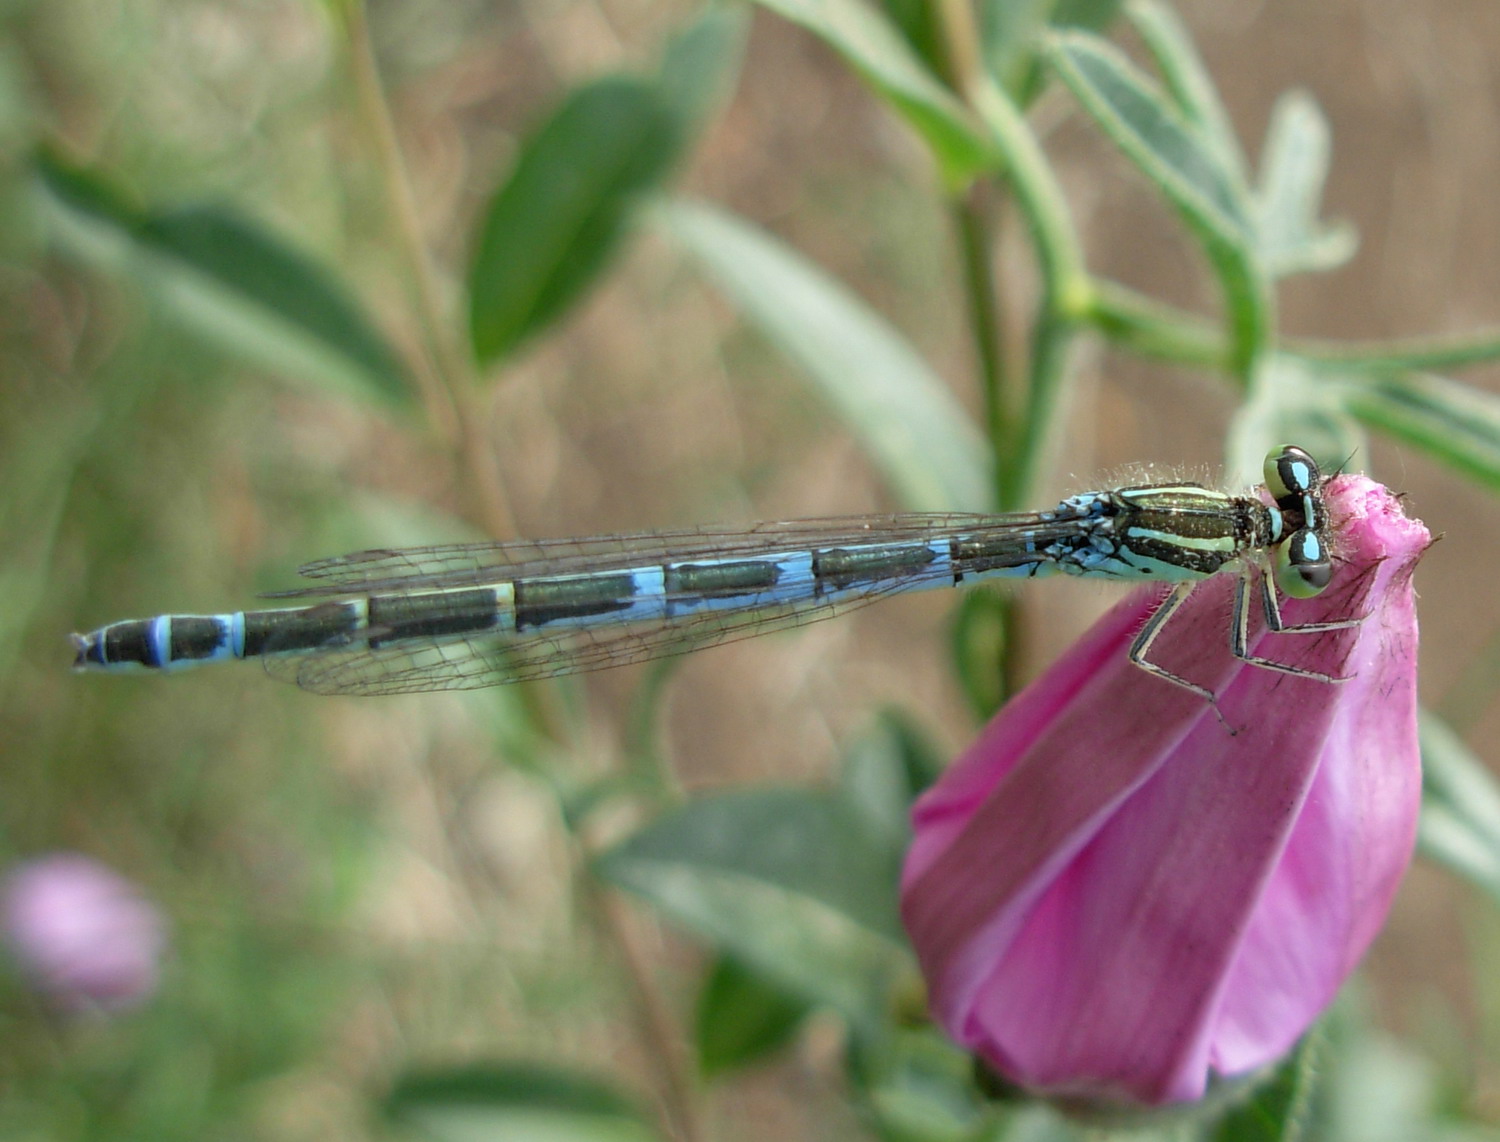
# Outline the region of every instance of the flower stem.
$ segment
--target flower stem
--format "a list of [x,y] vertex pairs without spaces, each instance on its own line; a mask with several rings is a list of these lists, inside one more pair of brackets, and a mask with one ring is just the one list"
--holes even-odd
[[[980,188],[971,187],[953,207],[964,261],[964,284],[985,410],[985,425],[995,460],[995,500],[998,511],[1016,510],[1029,501],[1057,413],[1072,336],[1088,312],[1092,289],[1061,191],[1040,146],[1021,113],[985,69],[980,32],[971,0],[941,0],[936,4],[948,81],[987,127],[1005,164],[994,176],[1003,180],[1027,224],[1041,272],[1042,294],[1034,321],[1026,391],[1016,395],[1006,374],[999,292],[991,262],[995,242],[991,217],[980,210]],[[1020,609],[1009,601],[990,616],[997,625],[1000,681],[1006,695],[1016,690],[1022,660]]]
[[[997,505],[1004,499],[1003,466],[998,460],[1015,433],[1010,418],[1010,382],[1006,375],[1000,300],[992,260],[996,242],[994,231],[995,215],[985,197],[985,188],[977,182],[952,194],[950,210],[959,241],[962,264],[962,284],[984,410],[984,427],[995,458],[993,500]],[[942,68],[948,85],[966,99],[979,88],[984,75],[979,32],[970,0],[938,0],[934,10],[937,35],[942,45]]]
[[416,370],[430,418],[451,444],[457,477],[474,523],[497,538],[516,534],[488,430],[488,407],[470,354],[459,345],[440,300],[437,272],[423,237],[419,212],[376,61],[364,3],[348,4],[345,23],[356,110],[376,157],[393,214],[394,234],[410,280],[425,353]]
[[588,906],[587,912],[602,937],[615,951],[616,959],[628,979],[630,997],[635,1010],[637,1034],[657,1080],[655,1084],[661,1103],[664,1133],[676,1142],[703,1142],[706,1136],[695,1086],[677,1020],[668,1009],[655,978],[652,956],[642,947],[623,901],[594,878],[587,868],[587,849],[579,846],[584,862],[579,878]]
[[[377,68],[364,5],[356,0],[347,6],[346,21],[351,69],[360,119],[371,140],[390,199],[399,247],[408,267],[425,353],[416,372],[432,421],[448,439],[458,482],[469,499],[469,514],[484,530],[498,537],[516,534],[489,431],[488,404],[471,355],[454,335],[440,298],[437,274],[423,237],[416,201]],[[574,833],[581,866],[576,880],[583,886],[590,917],[628,979],[642,1051],[656,1071],[667,1134],[680,1142],[701,1142],[704,1135],[689,1069],[675,1021],[668,1011],[652,973],[650,957],[641,949],[623,904],[594,879],[587,867],[588,846]],[[558,741],[559,718],[543,687],[525,686],[523,690],[528,720]]]
[[[960,247],[967,314],[984,411],[984,427],[993,460],[991,498],[997,510],[1003,510],[1010,484],[1007,451],[1018,434],[1011,417],[1012,383],[1006,369],[1001,302],[992,256],[996,246],[994,201],[987,201],[986,187],[977,182],[952,196],[951,212]],[[943,67],[948,85],[970,103],[985,81],[980,32],[970,0],[939,0],[935,8],[938,35],[943,47]],[[993,697],[1001,702],[1013,692],[1022,659],[1017,652],[1018,610],[1008,597],[986,611],[994,630],[998,692]],[[955,635],[961,640],[972,634],[972,611],[968,620],[961,619]],[[984,706],[994,704],[986,693]]]
[[1118,283],[1095,279],[1090,323],[1111,341],[1147,357],[1224,373],[1229,370],[1229,347],[1222,329],[1192,314],[1143,295]]
[[[1000,322],[1000,302],[990,253],[995,244],[992,219],[981,200],[983,189],[977,186],[952,204],[952,214],[959,237],[963,264],[963,275],[970,331],[983,397],[985,431],[994,452],[1013,435],[1007,408],[1008,380],[1006,374]],[[995,502],[999,502],[1002,490],[998,483],[999,463],[995,467],[997,483],[994,493]]]
[[1004,476],[1001,510],[1015,510],[1029,500],[1060,403],[1059,398],[1071,339],[1091,308],[1093,290],[1061,190],[1040,147],[1019,110],[995,84],[986,78],[976,86],[973,104],[1005,155],[1007,182],[1031,234],[1041,276],[1042,295],[1034,325],[1027,391],[1013,433],[1000,454]]

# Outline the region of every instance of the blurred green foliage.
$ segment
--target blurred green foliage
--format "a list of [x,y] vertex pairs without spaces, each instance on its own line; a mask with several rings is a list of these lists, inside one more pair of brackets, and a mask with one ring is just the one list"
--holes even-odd
[[[680,786],[726,780],[643,730],[622,764],[616,729],[631,699],[609,683],[361,703],[327,702],[269,685],[253,669],[166,680],[72,678],[60,632],[126,615],[235,606],[311,555],[521,530],[602,531],[780,506],[786,484],[816,489],[806,513],[844,511],[848,470],[816,467],[830,433],[856,458],[858,492],[925,509],[1019,506],[1047,471],[1085,331],[1121,352],[1217,377],[1234,409],[1223,452],[1235,473],[1291,434],[1338,460],[1376,432],[1492,491],[1500,482],[1500,402],[1444,374],[1500,355],[1497,335],[1358,344],[1282,337],[1279,306],[1287,277],[1335,269],[1355,253],[1352,229],[1321,218],[1331,132],[1312,98],[1289,93],[1276,104],[1257,176],[1188,34],[1161,4],[1125,4],[1129,53],[1104,39],[1119,3],[976,3],[968,31],[943,22],[966,5],[765,0],[744,66],[773,85],[730,102],[746,42],[749,9],[614,5],[148,3],[8,5],[0,54],[0,536],[0,857],[80,848],[134,877],[171,917],[174,953],[156,1002],[121,1019],[61,1021],[11,973],[0,987],[0,1138],[358,1138],[374,1130],[442,1137],[703,1137],[701,1098],[640,985],[661,976],[680,1011],[698,994],[698,1067],[717,1083],[716,1137],[761,1136],[739,1113],[733,1083],[749,1066],[802,1050],[777,1115],[815,1137],[1066,1138],[1078,1129],[1038,1108],[985,1103],[959,1053],[898,1015],[907,962],[893,908],[906,808],[942,753],[905,716],[871,717],[886,695],[850,694],[842,775],[813,790],[807,734],[792,737],[784,784],[687,798]],[[1081,232],[1034,123],[1058,111],[1091,121],[1113,153],[1176,215],[1217,299],[1208,318],[1089,270]],[[1346,1027],[1331,1086],[1311,1096],[1305,1050],[1252,1099],[1192,1126],[1215,1138],[1349,1138],[1356,1089],[1425,1070]],[[1430,852],[1492,894],[1500,848],[1489,778],[1457,737],[1431,723]],[[1009,607],[964,606],[959,671],[975,707],[997,704],[1022,642]],[[1479,1064],[1448,1084],[1412,1082],[1397,1122],[1429,1139],[1487,1136],[1478,1088],[1495,1076]],[[599,900],[626,886],[710,947],[710,966]],[[683,685],[711,727],[696,739],[730,743],[744,679],[730,675],[713,701]],[[665,675],[651,675],[636,720],[692,734]],[[994,260],[1010,225],[1028,242],[1031,286],[1001,288]],[[808,131],[804,151],[756,157],[755,114]],[[879,176],[853,161],[820,184],[798,162],[846,147],[879,151]],[[820,85],[776,87],[788,45],[815,41]],[[831,218],[851,225],[861,245],[831,271],[814,258]],[[687,267],[700,268],[764,339],[745,338]],[[769,755],[784,741],[754,710],[744,716]],[[677,194],[681,184],[784,231]],[[830,205],[799,233],[796,215],[822,195]],[[616,971],[644,943],[650,971]],[[692,165],[708,133],[716,164]],[[830,1010],[839,1063],[826,1061]]]

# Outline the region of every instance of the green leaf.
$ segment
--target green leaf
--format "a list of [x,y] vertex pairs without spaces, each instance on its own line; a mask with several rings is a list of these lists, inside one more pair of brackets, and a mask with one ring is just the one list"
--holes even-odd
[[200,205],[155,212],[140,206],[102,174],[71,165],[53,154],[41,153],[35,167],[56,238],[70,251],[113,276],[144,288],[166,313],[240,358],[293,379],[314,381],[342,392],[397,405],[410,404],[411,392],[398,358],[335,275],[228,208]]
[[999,155],[970,118],[964,108],[926,68],[890,22],[862,0],[758,0],[764,6],[811,31],[838,52],[927,142],[950,186],[961,186],[998,165]]
[[849,805],[864,818],[872,842],[882,841],[889,846],[894,869],[897,873],[910,839],[909,815],[913,801],[941,774],[943,763],[936,746],[906,713],[897,708],[884,709],[871,728],[857,738],[841,760],[839,787]]
[[1362,422],[1430,455],[1493,490],[1500,490],[1500,398],[1465,385],[1430,374],[1397,373],[1381,376],[1355,376],[1346,374],[1335,381],[1338,395],[1345,407]]
[[660,86],[663,99],[678,117],[686,140],[695,139],[706,124],[716,117],[731,95],[737,80],[749,26],[748,7],[718,5],[707,8],[689,27],[670,42],[661,65]]
[[1196,127],[1201,141],[1215,152],[1222,170],[1242,189],[1246,183],[1246,163],[1230,119],[1210,75],[1176,12],[1164,4],[1149,0],[1132,0],[1126,7],[1127,14],[1161,73],[1169,93],[1181,114]]
[[700,1070],[708,1078],[757,1063],[792,1041],[810,1008],[803,999],[792,996],[730,957],[717,958],[699,996],[697,1010],[697,1039]]
[[1205,250],[1225,295],[1231,341],[1230,364],[1247,386],[1256,361],[1264,349],[1271,327],[1269,285],[1256,263],[1249,195],[1236,171],[1212,140],[1114,47],[1090,34],[1074,32],[1054,34],[1051,60],[1062,79],[1111,140],[1178,211]]
[[671,237],[700,261],[713,278],[776,345],[799,363],[840,417],[854,431],[904,507],[914,510],[984,510],[990,503],[990,459],[981,434],[941,380],[931,372],[910,344],[852,293],[791,250],[744,221],[710,207],[678,201],[666,205],[657,216]]
[[1327,1072],[1317,1098],[1316,1141],[1359,1142],[1480,1142],[1494,1130],[1472,1131],[1443,1112],[1442,1105],[1452,1106],[1450,1087],[1436,1071],[1431,1059],[1416,1052],[1411,1046],[1377,1031],[1376,1020],[1367,1015],[1343,1029],[1335,1026],[1326,1063]]
[[881,1138],[896,1142],[974,1142],[994,1138],[1040,1138],[1046,1136],[984,1130],[990,1109],[974,1082],[974,1059],[930,1028],[897,1031],[872,1044],[857,1044],[851,1054],[850,1078],[854,1087],[867,1100],[867,1108],[879,1127]]
[[1328,368],[1338,367],[1353,373],[1385,374],[1398,372],[1456,368],[1500,359],[1500,330],[1490,329],[1459,336],[1429,337],[1367,342],[1345,342],[1298,339],[1289,343],[1299,355]]
[[132,232],[146,216],[145,207],[126,187],[99,172],[73,164],[52,148],[43,146],[34,156],[37,175],[48,205],[61,211],[55,221],[60,225],[74,224],[84,231],[75,240],[95,239],[102,244],[96,253],[102,255],[106,246],[122,258],[128,254]]
[[[561,316],[597,278],[623,237],[632,207],[643,192],[663,183],[682,145],[682,102],[672,103],[652,82],[626,77],[609,77],[578,87],[523,144],[513,170],[487,207],[469,279],[471,343],[479,364],[489,366]],[[679,87],[672,98],[686,98]]]
[[803,1000],[832,1006],[857,1022],[879,1021],[887,981],[904,958],[888,851],[867,837],[862,820],[838,795],[790,789],[764,789],[729,793],[701,800],[656,821],[598,859],[595,870],[606,880],[636,893],[719,949]]
[[642,870],[689,868],[696,873],[721,874],[766,885],[812,900],[878,935],[898,943],[903,940],[892,882],[877,875],[884,872],[883,845],[870,843],[863,820],[838,793],[789,788],[739,790],[705,798],[663,817],[611,851],[602,865],[613,874],[631,870],[632,877]]
[[935,75],[941,75],[944,67],[945,54],[941,24],[930,0],[876,0],[875,5],[912,50],[924,68]]
[[1424,797],[1419,825],[1419,849],[1427,856],[1443,864],[1500,902],[1500,785],[1487,768],[1446,724],[1429,712],[1423,711],[1419,728],[1423,762]]
[[1055,33],[1053,62],[1070,89],[1119,149],[1195,223],[1226,244],[1246,245],[1250,231],[1248,204],[1243,188],[1214,146],[1157,87],[1113,46],[1085,32]]
[[986,66],[999,84],[1019,102],[1034,94],[1037,54],[1042,30],[1048,26],[1056,0],[982,0],[975,11],[979,22]]
[[482,1064],[410,1073],[399,1080],[382,1105],[387,1120],[418,1131],[422,1136],[442,1142],[487,1142],[496,1138],[524,1142],[650,1142],[659,1137],[629,1100],[596,1079],[559,1068],[524,1062],[509,1064]]
[[1115,20],[1122,5],[1122,0],[1057,0],[1051,23],[1058,28],[1075,28],[1101,32]]
[[[1045,29],[1075,27],[1099,31],[1113,21],[1121,5],[1121,0],[980,0],[976,7],[982,42],[982,51],[989,73],[1019,107],[1029,106],[1042,90],[1044,75],[1041,57]],[[922,4],[929,12],[931,4]]]
[[1315,1029],[1304,1036],[1294,1051],[1278,1065],[1270,1075],[1258,1082],[1248,1097],[1232,1106],[1212,1131],[1211,1142],[1297,1142],[1306,1135],[1310,1103],[1317,1084],[1323,1053],[1321,1032]]
[[1368,441],[1358,422],[1352,417],[1335,388],[1321,372],[1304,360],[1285,354],[1271,354],[1261,360],[1250,399],[1239,406],[1232,419],[1227,451],[1229,480],[1242,487],[1255,487],[1263,480],[1263,463],[1267,450],[1292,441],[1315,456],[1327,472],[1347,463],[1351,456],[1368,454]]
[[1318,219],[1328,170],[1331,144],[1329,125],[1315,101],[1302,91],[1281,95],[1275,106],[1261,161],[1261,183],[1256,202],[1257,244],[1261,262],[1272,276],[1331,269],[1348,261],[1357,249],[1358,241],[1353,227],[1345,223],[1325,225]]

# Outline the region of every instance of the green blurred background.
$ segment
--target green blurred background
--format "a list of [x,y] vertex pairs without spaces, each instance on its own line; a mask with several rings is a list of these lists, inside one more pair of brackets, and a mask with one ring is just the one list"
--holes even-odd
[[[167,680],[73,676],[65,635],[120,617],[245,607],[256,592],[290,586],[301,561],[366,546],[471,538],[441,445],[423,425],[299,378],[250,368],[186,328],[149,297],[72,259],[48,238],[29,158],[42,140],[113,173],[149,203],[229,202],[343,275],[403,352],[419,338],[381,173],[353,119],[349,81],[324,9],[292,0],[12,2],[0,14],[0,859],[77,848],[132,876],[169,914],[175,950],[158,1000],[124,1019],[60,1024],[10,976],[0,997],[0,1137],[360,1138],[373,1129],[368,1102],[407,1066],[446,1060],[533,1055],[639,1078],[629,999],[569,888],[573,853],[552,795],[617,765],[639,668],[551,688],[560,740],[530,740],[510,691],[361,701],[308,697],[245,665]],[[536,537],[877,510],[893,505],[850,433],[669,246],[646,234],[559,330],[533,344],[497,377],[488,429],[518,534]],[[1500,7],[1488,1],[1210,0],[1182,10],[1246,142],[1256,147],[1278,92],[1305,87],[1331,119],[1335,149],[1326,211],[1357,226],[1362,252],[1341,272],[1293,280],[1281,295],[1288,334],[1359,339],[1465,331],[1500,319]],[[954,382],[970,374],[951,237],[923,151],[824,48],[795,28],[758,11],[737,91],[678,178],[681,189],[746,214],[852,285]],[[445,280],[462,279],[475,218],[524,132],[575,82],[604,72],[648,66],[697,6],[661,0],[392,0],[372,6],[370,23],[426,238]],[[843,740],[887,702],[912,710],[950,751],[974,732],[945,661],[950,598],[922,598],[694,658],[671,678],[661,731],[689,788],[825,777]],[[1500,1119],[1500,923],[1473,893],[1418,863],[1373,954],[1366,1001],[1482,1119]],[[1419,458],[1382,446],[1354,461],[1410,496],[1410,509],[1446,537],[1422,563],[1423,695],[1497,765],[1497,513],[1491,500]],[[1043,498],[1113,480],[1142,460],[1215,472],[1232,403],[1211,382],[1097,350],[1085,352]],[[1212,311],[1213,289],[1169,213],[1069,104],[1044,99],[1036,115],[1097,271],[1187,307]],[[814,1028],[792,1055],[723,1086],[711,1104],[719,1138],[861,1136],[832,1064],[836,1032]],[[1022,603],[1031,670],[1041,667],[1115,596],[1089,584],[1053,583]],[[697,953],[641,913],[633,922],[675,1002],[690,1006]],[[1000,265],[1030,265],[1014,221]]]

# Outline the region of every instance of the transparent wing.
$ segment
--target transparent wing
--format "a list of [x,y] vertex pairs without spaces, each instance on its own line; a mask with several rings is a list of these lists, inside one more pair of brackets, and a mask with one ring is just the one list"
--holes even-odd
[[830,600],[811,597],[794,602],[739,610],[702,612],[668,621],[656,620],[609,628],[545,630],[474,637],[404,639],[400,642],[378,646],[380,631],[371,631],[350,643],[296,656],[268,657],[263,661],[269,674],[318,694],[375,695],[479,688],[642,662],[819,621],[932,581],[931,575],[885,581],[860,595]]
[[761,523],[738,527],[718,526],[578,538],[437,545],[398,549],[373,549],[310,562],[298,569],[301,576],[318,581],[317,585],[266,594],[267,598],[296,598],[378,591],[473,586],[538,575],[599,573],[662,562],[723,559],[794,549],[919,540],[947,532],[1035,527],[1043,521],[1038,513],[999,515],[953,513],[907,513]]
[[[269,673],[316,693],[366,695],[472,688],[551,677],[645,661],[826,619],[892,594],[953,581],[950,567],[920,567],[829,598],[814,594],[795,599],[748,599],[732,609],[683,608],[672,616],[619,625],[441,637],[409,637],[383,642],[379,628],[307,653],[265,658]],[[879,515],[757,524],[741,528],[714,527],[573,539],[448,545],[366,551],[310,563],[300,570],[319,585],[276,594],[280,598],[382,595],[474,587],[538,577],[605,573],[666,563],[711,562],[806,550],[929,541],[948,536],[1000,535],[1024,531],[1034,551],[1076,530],[1072,521],[1047,520],[1039,512],[1004,515],[932,514]],[[1018,564],[1036,560],[1018,543]]]

